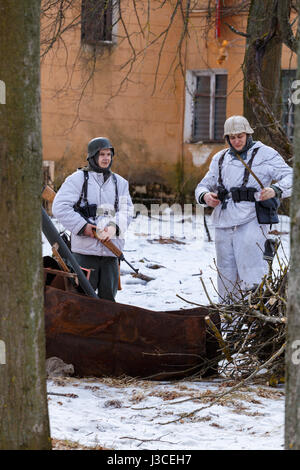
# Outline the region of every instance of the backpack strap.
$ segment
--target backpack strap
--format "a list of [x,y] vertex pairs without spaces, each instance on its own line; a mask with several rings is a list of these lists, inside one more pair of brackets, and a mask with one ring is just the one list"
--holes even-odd
[[222,167],[224,159],[228,149],[226,149],[222,154],[219,159],[218,164],[219,175],[218,178],[218,185],[224,187],[223,181],[222,178]]
[[81,205],[81,201],[83,201],[85,206],[86,205],[88,204],[87,195],[88,180],[89,178],[88,170],[80,168],[83,172],[84,176],[84,181],[82,186],[81,193],[79,199],[75,205],[79,207]]
[[[224,186],[222,178],[222,167],[226,152],[227,152],[227,149],[226,149],[221,156],[218,163],[219,174],[218,181],[219,186]],[[242,186],[246,186],[248,182],[250,173],[249,174],[249,170],[246,168],[245,168]],[[248,163],[249,168],[251,169],[254,158],[259,149],[259,147],[258,147],[254,149],[251,155],[251,157]]]
[[[80,197],[76,204],[76,206],[80,207],[82,200],[84,204],[84,206],[88,205],[87,193],[88,185],[89,174],[88,170],[80,168],[83,172],[84,176],[84,180],[81,191]],[[114,206],[115,212],[119,212],[119,197],[117,179],[116,175],[112,172],[112,176],[115,186],[115,197]]]

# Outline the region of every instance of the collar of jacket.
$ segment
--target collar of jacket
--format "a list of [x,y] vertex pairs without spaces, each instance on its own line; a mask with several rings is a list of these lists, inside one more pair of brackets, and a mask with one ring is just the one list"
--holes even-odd
[[87,167],[85,168],[89,171],[103,174],[104,182],[110,177],[112,173],[109,166],[109,168],[101,168],[95,163],[94,163],[93,159],[90,159]]
[[[253,141],[252,136],[248,136],[247,139],[246,143],[242,150],[239,152],[238,152],[241,157],[245,160],[247,159],[247,156],[248,150],[252,148],[257,142],[255,141]],[[229,153],[235,159],[237,159],[236,155],[236,151],[230,143],[229,139],[227,139],[228,142],[230,146]]]

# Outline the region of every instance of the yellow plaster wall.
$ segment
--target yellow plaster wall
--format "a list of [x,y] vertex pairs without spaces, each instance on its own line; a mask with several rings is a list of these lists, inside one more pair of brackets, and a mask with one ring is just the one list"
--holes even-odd
[[[55,44],[43,60],[41,70],[42,96],[42,122],[44,161],[55,161],[55,176],[58,182],[76,168],[85,164],[87,143],[93,138],[99,136],[108,136],[115,147],[116,153],[113,169],[132,182],[140,184],[150,182],[166,183],[176,190],[184,179],[185,190],[192,190],[207,169],[212,155],[225,146],[221,144],[192,144],[184,141],[185,80],[176,58],[178,43],[182,33],[182,17],[177,13],[161,52],[162,40],[150,45],[154,37],[165,29],[171,19],[172,3],[167,2],[160,8],[161,3],[156,0],[151,1],[151,21],[149,27],[144,29],[142,34],[130,0],[122,0],[122,16],[130,37],[130,42],[126,39],[122,24],[118,24],[118,37],[116,45],[99,47],[95,56],[90,46],[80,47],[80,26],[64,35],[64,43]],[[210,28],[207,27],[205,1],[197,1],[190,18],[189,35],[182,43],[181,65],[184,71],[204,69],[225,69],[228,74],[227,116],[243,113],[243,84],[242,65],[244,56],[245,38],[235,35],[225,24],[221,25],[221,37],[216,40],[213,19]],[[240,14],[239,16],[227,17],[226,21],[239,30],[246,31],[247,14]],[[148,0],[139,0],[137,4],[139,17],[142,25],[146,25]],[[282,67],[296,67],[296,58],[284,47]],[[222,40],[228,40],[227,59],[221,64],[217,63]],[[80,14],[80,0],[67,14],[71,19]],[[129,62],[134,48],[137,61]],[[129,81],[125,76],[130,70]],[[42,32],[48,26],[44,22]]]
[[[173,181],[176,176],[176,165],[181,152],[184,82],[179,70],[174,71],[173,61],[176,56],[177,41],[182,29],[182,21],[180,15],[176,17],[165,42],[162,59],[157,69],[158,56],[162,42],[152,45],[146,52],[140,53],[143,47],[165,28],[170,18],[170,5],[151,12],[151,20],[150,31],[138,34],[139,27],[136,16],[130,8],[124,8],[122,12],[123,18],[131,38],[130,43],[124,38],[125,34],[120,24],[118,26],[118,40],[115,46],[104,46],[97,52],[95,62],[90,46],[80,47],[80,27],[64,37],[66,47],[56,45],[48,54],[42,64],[42,122],[44,153],[44,160],[56,160],[68,172],[85,163],[86,148],[89,140],[97,136],[108,136],[117,150],[113,169],[133,181],[144,182],[145,177],[150,181]],[[122,68],[132,53],[133,46],[137,56],[127,82],[126,73],[132,67],[130,63]],[[140,20],[145,22],[147,2],[140,0],[138,3]],[[123,7],[133,3],[122,0]],[[157,8],[159,3],[154,1],[150,5]],[[83,83],[86,88],[82,96]]]

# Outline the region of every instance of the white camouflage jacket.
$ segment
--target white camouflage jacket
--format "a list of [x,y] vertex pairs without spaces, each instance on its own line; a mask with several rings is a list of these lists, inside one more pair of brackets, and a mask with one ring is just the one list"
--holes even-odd
[[[292,169],[283,159],[277,151],[259,141],[258,141],[248,150],[245,162],[248,163],[255,148],[259,148],[253,160],[252,167],[253,172],[259,179],[265,187],[269,187],[273,182],[282,192],[281,197],[283,198],[291,196],[292,186]],[[212,224],[216,227],[222,228],[231,227],[245,223],[256,217],[255,203],[244,201],[236,203],[230,197],[226,208],[222,209],[220,204],[213,210],[212,217]],[[225,155],[222,166],[222,179],[225,187],[229,192],[232,187],[237,187],[241,186],[243,181],[245,168],[243,164],[231,154],[229,154],[229,148]],[[208,172],[198,185],[195,191],[196,200],[199,204],[199,197],[205,192],[217,192],[219,173],[219,168],[218,161],[225,150],[220,150],[212,159]],[[253,176],[250,174],[247,186],[257,188],[258,193],[261,189],[260,186]]]
[[[88,204],[97,204],[97,217],[91,221],[96,224],[103,221],[105,226],[109,222],[114,223],[118,228],[119,234],[111,241],[122,251],[125,243],[124,236],[132,218],[133,214],[133,206],[129,192],[128,182],[122,177],[116,174],[118,194],[118,212],[114,211],[116,192],[115,182],[112,175],[104,182],[103,174],[89,171],[87,194]],[[53,216],[71,233],[71,248],[72,252],[89,255],[104,256],[115,256],[112,252],[105,247],[99,240],[78,234],[87,222],[73,207],[80,197],[84,180],[84,171],[78,170],[67,177],[58,192],[54,200],[52,207]],[[109,212],[109,216],[105,216],[105,212]]]

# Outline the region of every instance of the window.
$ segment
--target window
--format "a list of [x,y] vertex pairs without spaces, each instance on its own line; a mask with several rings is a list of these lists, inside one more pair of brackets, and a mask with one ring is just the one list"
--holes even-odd
[[223,128],[226,117],[227,76],[226,71],[216,70],[218,71],[189,71],[187,78],[186,112],[185,121],[185,141],[194,142],[198,142],[223,141]]
[[292,87],[292,83],[296,78],[296,70],[286,69],[288,70],[282,70],[281,74],[282,92],[282,125],[289,139],[293,142],[294,128],[294,120],[295,106],[291,100],[291,96],[293,91]]
[[113,14],[113,0],[82,0],[81,32],[81,39],[83,43],[94,45],[103,42],[112,42]]

